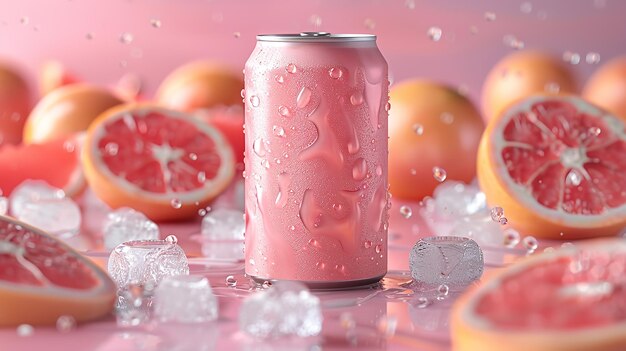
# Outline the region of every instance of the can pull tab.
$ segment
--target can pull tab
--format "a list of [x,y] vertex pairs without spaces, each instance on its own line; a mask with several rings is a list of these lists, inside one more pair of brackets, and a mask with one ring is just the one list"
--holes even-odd
[[301,31],[300,36],[305,37],[326,37],[332,35],[328,32],[302,32]]

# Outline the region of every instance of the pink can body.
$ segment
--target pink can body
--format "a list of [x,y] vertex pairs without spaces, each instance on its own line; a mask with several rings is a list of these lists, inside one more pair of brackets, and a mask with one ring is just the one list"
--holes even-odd
[[298,35],[261,35],[245,67],[245,89],[243,93],[245,104],[245,203],[246,209],[245,272],[257,280],[292,280],[304,282],[312,287],[327,288],[356,286],[376,282],[387,272],[387,236],[389,199],[387,174],[388,144],[388,67],[372,35],[330,35],[326,33],[303,33]]

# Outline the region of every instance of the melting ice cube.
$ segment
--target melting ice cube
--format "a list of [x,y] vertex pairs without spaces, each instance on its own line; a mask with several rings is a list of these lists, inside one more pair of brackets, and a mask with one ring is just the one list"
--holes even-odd
[[218,305],[216,296],[213,293],[208,279],[202,276],[196,275],[179,275],[164,278],[155,291],[155,315],[160,321],[165,322],[195,323],[211,321],[216,319],[218,314]]
[[212,259],[219,260],[236,261],[243,260],[244,236],[245,227],[244,214],[238,210],[220,208],[210,212],[203,218],[201,230],[202,236],[202,252],[205,257]]
[[118,245],[124,242],[136,240],[156,240],[159,236],[159,229],[157,225],[146,217],[143,213],[134,210],[130,208],[121,208],[108,214],[107,219],[104,223],[102,231],[103,233],[105,246],[107,250],[112,250]]
[[40,180],[26,180],[16,187],[12,192],[10,198],[10,212],[14,217],[18,218],[25,205],[25,204],[42,200],[59,200],[65,198],[65,194],[63,190],[50,186],[47,182]]
[[239,318],[240,329],[253,336],[265,338],[271,338],[287,336],[296,336],[305,337],[319,334],[321,330],[323,317],[321,311],[319,298],[311,294],[303,284],[294,282],[279,281],[270,288],[253,294],[245,300],[241,308]]

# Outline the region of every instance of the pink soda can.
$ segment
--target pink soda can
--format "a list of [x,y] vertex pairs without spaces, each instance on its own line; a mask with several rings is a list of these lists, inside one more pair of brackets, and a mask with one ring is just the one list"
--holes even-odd
[[255,48],[245,66],[245,88],[242,93],[245,103],[245,204],[246,210],[245,273],[257,281],[290,280],[303,282],[312,288],[343,288],[371,284],[380,280],[387,272],[387,241],[389,201],[388,184],[388,66],[376,43],[376,36],[361,34],[333,34],[322,32],[305,32],[297,34],[258,35]]

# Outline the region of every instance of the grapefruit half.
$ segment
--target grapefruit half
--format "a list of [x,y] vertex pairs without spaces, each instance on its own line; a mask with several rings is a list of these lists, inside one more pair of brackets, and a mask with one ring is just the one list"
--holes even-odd
[[452,342],[454,351],[544,351],[612,351],[625,350],[626,344],[626,239],[599,239],[531,257],[496,273],[461,297],[455,304],[452,313]]
[[0,174],[0,188],[6,197],[20,184],[27,179],[38,179],[46,181],[50,185],[62,189],[68,197],[80,194],[84,189],[86,184],[80,164],[80,144],[81,136],[76,136],[37,144],[7,145],[0,149],[0,163],[2,170]]
[[206,206],[228,186],[234,175],[234,157],[232,149],[221,133],[207,124],[186,114],[147,104],[132,104],[113,108],[103,113],[89,128],[83,149],[82,158],[85,176],[93,191],[99,198],[112,208],[129,207],[144,213],[153,220],[174,220],[188,218],[197,214],[197,209]]
[[0,281],[0,326],[14,326],[25,323],[33,325],[54,325],[60,316],[67,315],[74,317],[78,322],[93,320],[109,314],[113,310],[115,295],[115,285],[103,270],[68,246],[38,229],[8,217],[0,216]]
[[490,205],[502,207],[510,224],[526,234],[555,239],[573,239],[615,235],[626,226],[626,134],[624,121],[573,95],[561,95],[557,96],[537,95],[522,100],[491,121],[483,135],[478,154],[478,179]]

